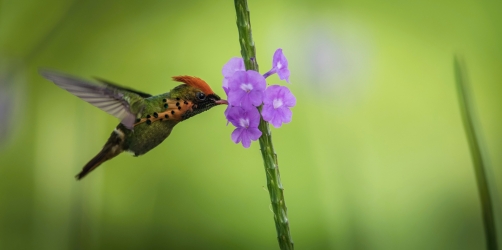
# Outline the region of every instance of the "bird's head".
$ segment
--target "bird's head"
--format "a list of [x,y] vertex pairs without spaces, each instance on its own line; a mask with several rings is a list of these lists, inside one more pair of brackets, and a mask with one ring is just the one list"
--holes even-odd
[[226,100],[222,99],[217,95],[213,92],[209,85],[203,80],[199,78],[190,76],[175,76],[172,80],[184,83],[174,88],[170,93],[172,99],[176,99],[182,101],[186,101],[192,104],[190,109],[183,113],[182,120],[185,120],[193,116],[210,109],[211,108],[221,104],[229,104]]

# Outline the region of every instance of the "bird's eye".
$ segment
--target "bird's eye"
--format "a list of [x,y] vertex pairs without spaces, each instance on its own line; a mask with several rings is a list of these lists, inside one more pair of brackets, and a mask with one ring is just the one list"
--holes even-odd
[[206,97],[206,95],[202,92],[198,92],[197,94],[197,98],[200,100],[204,100]]

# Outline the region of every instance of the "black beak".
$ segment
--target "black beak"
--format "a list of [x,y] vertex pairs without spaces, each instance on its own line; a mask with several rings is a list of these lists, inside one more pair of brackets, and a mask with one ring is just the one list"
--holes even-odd
[[215,101],[215,103],[219,105],[222,104],[228,105],[228,101],[223,99],[220,100]]

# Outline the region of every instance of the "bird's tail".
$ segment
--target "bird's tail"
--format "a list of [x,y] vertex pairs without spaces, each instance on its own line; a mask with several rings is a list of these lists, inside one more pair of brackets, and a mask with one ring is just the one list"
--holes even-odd
[[115,130],[112,134],[107,142],[101,151],[85,165],[80,173],[75,176],[76,180],[80,180],[103,163],[104,162],[116,156],[122,152],[122,144],[124,135],[121,131]]
[[86,176],[88,174],[93,170],[95,169],[104,162],[109,159],[107,152],[106,153],[104,149],[101,151],[85,165],[80,173],[75,176],[77,180],[79,180]]

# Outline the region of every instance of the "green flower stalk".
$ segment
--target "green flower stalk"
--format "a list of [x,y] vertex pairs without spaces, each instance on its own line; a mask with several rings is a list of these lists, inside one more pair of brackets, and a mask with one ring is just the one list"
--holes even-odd
[[282,49],[278,49],[274,55],[274,68],[263,76],[258,74],[259,70],[254,43],[252,37],[250,14],[246,0],[234,0],[235,5],[242,59],[238,58],[231,59],[223,69],[224,76],[223,87],[229,98],[229,107],[225,113],[229,122],[237,127],[232,134],[232,140],[237,143],[241,141],[244,147],[249,147],[252,140],[258,139],[263,157],[268,189],[272,206],[278,241],[281,249],[295,249],[290,232],[285,199],[277,159],[272,140],[272,135],[268,122],[272,122],[275,127],[279,127],[284,123],[290,122],[292,114],[289,108],[296,104],[296,100],[287,87],[277,85],[266,87],[265,78],[272,74],[277,73],[280,78],[289,82],[289,72],[286,59],[282,53]]
[[454,65],[456,84],[459,100],[459,105],[464,126],[465,131],[469,146],[474,167],[478,189],[480,197],[482,210],[483,222],[485,230],[486,242],[488,250],[497,250],[498,248],[496,228],[495,224],[494,205],[491,197],[490,192],[486,167],[484,163],[478,137],[475,130],[473,119],[472,101],[468,89],[468,82],[465,67],[457,55],[454,59]]

